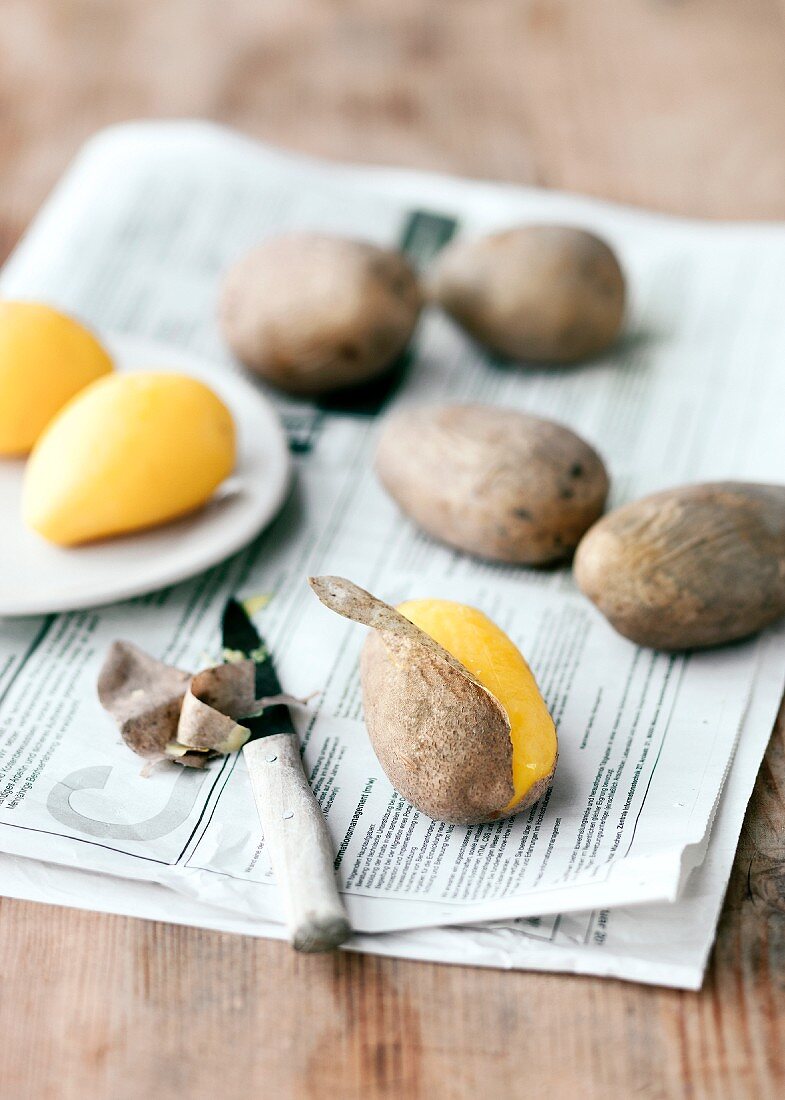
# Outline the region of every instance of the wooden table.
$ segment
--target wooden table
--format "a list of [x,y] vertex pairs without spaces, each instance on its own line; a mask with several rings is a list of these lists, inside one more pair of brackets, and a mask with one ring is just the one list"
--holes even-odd
[[[0,243],[7,252],[83,139],[103,124],[130,117],[194,115],[220,119],[267,140],[328,156],[407,164],[570,189],[686,214],[739,218],[785,218],[785,6],[776,0],[350,0],[113,0],[2,0],[0,21]],[[471,969],[355,956],[297,957],[281,944],[5,900],[0,901],[0,1095],[11,1098],[108,1098],[409,1097],[782,1097],[785,1089],[785,720],[772,740],[745,824],[710,972],[700,995],[601,980]]]

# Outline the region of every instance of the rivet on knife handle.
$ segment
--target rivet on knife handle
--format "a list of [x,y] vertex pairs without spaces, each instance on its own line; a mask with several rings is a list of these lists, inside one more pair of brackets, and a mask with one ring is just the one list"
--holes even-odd
[[330,951],[346,941],[351,934],[350,924],[336,885],[332,842],[319,804],[313,793],[303,770],[298,740],[293,734],[281,733],[248,742],[243,751],[251,780],[254,796],[274,874],[283,899],[291,941],[296,950],[307,952]]

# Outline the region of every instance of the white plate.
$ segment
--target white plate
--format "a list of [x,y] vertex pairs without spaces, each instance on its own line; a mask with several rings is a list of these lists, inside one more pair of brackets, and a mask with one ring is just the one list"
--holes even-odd
[[20,616],[85,608],[137,596],[186,579],[218,563],[243,547],[278,513],[288,492],[292,464],[285,435],[273,405],[248,381],[217,370],[208,363],[172,347],[124,337],[107,340],[118,370],[172,370],[188,374],[206,382],[221,396],[233,414],[238,432],[238,461],[236,471],[204,508],[185,518],[148,531],[67,550],[53,546],[23,526],[20,506],[24,461],[0,458],[0,616]]

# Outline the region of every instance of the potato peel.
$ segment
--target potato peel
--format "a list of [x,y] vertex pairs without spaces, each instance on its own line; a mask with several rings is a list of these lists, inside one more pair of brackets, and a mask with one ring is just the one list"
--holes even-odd
[[182,702],[191,678],[190,673],[158,661],[132,643],[124,641],[114,641],[109,650],[98,678],[98,696],[102,706],[110,713],[117,723],[124,741],[137,754],[146,758],[164,758],[168,744],[177,740],[178,725]]
[[146,772],[155,764],[167,760],[182,766],[202,768],[211,758],[239,750],[251,734],[241,720],[257,715],[268,706],[297,704],[303,702],[285,694],[255,697],[256,663],[250,658],[214,666],[193,674],[157,660],[129,641],[115,641],[109,649],[98,679],[98,696],[101,704],[117,723],[124,741],[132,751],[146,760]]
[[447,666],[491,698],[506,720],[506,716],[495,698],[469,671],[438,643],[394,608],[347,579],[335,576],[308,577],[308,583],[324,605],[344,617],[378,631],[390,653],[401,659],[411,658],[413,652],[427,657],[430,661]]

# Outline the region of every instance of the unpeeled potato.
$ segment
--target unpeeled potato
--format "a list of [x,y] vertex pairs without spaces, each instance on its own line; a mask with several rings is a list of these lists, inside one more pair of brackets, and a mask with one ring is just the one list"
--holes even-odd
[[372,745],[391,783],[413,806],[434,819],[471,825],[517,813],[536,802],[546,791],[556,767],[558,752],[556,730],[529,667],[511,640],[479,610],[447,600],[411,600],[396,610],[342,577],[310,578],[310,583],[322,603],[341,615],[373,628],[365,642],[360,663],[365,719]]
[[684,486],[655,494],[612,511],[590,529],[578,547],[574,564],[576,582],[620,634],[641,645],[668,651],[719,645],[748,636],[785,615],[785,486],[724,482]]
[[596,450],[565,426],[522,412],[498,407],[471,404],[401,408],[385,422],[379,439],[375,463],[380,481],[404,512],[432,536],[456,548],[487,559],[516,564],[543,565],[569,556],[588,527],[602,514],[610,484],[603,463]]
[[229,410],[210,388],[189,376],[168,373],[144,372],[111,376],[100,380],[72,399],[49,426],[36,445],[26,468],[23,492],[23,514],[26,525],[53,543],[69,546],[157,525],[202,506],[235,466],[235,427]]
[[446,248],[437,261],[429,281],[429,294],[474,338],[498,354],[512,359],[557,364],[571,363],[600,353],[615,341],[622,326],[625,304],[625,280],[619,261],[607,243],[584,229],[558,225],[523,225],[476,240],[458,241]]
[[419,280],[403,255],[368,243],[324,234],[291,233],[266,241],[237,262],[226,274],[220,299],[219,320],[229,346],[243,363],[273,385],[295,395],[314,396],[368,381],[384,372],[401,353],[411,338],[422,304]]
[[77,321],[45,304],[25,301],[2,301],[0,305],[0,455],[23,455],[28,453],[46,426],[72,396],[99,377],[113,371],[112,360],[97,338]]

